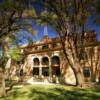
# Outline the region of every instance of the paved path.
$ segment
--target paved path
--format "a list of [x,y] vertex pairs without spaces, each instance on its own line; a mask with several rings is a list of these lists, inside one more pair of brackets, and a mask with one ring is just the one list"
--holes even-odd
[[49,85],[54,85],[56,83],[50,83],[46,81],[47,82],[35,82],[32,77],[31,79],[30,77],[29,81],[28,79],[26,83],[31,84],[36,84]]

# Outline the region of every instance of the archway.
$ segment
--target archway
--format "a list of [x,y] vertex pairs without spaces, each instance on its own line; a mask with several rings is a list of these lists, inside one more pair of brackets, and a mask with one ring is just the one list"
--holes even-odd
[[[39,58],[34,58],[33,61],[33,75],[39,75],[39,67],[40,63]],[[34,67],[35,66],[37,67]]]
[[60,64],[60,60],[58,56],[53,56],[51,62],[53,66],[59,66]]
[[53,56],[51,60],[52,70],[52,75],[59,76],[60,76],[61,72],[60,71],[60,60],[58,56]]
[[34,66],[39,66],[40,63],[38,58],[34,58],[33,61]]
[[42,70],[42,75],[45,76],[49,76],[49,61],[48,57],[43,57],[42,60],[42,67],[43,65]]
[[42,65],[49,65],[49,61],[48,57],[43,57],[42,60]]

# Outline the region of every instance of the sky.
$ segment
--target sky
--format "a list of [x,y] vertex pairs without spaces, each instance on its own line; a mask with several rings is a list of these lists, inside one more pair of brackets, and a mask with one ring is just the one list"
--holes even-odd
[[[32,28],[32,29],[37,31],[37,34],[36,35],[32,35],[32,34],[24,30],[20,30],[20,35],[19,33],[18,38],[20,42],[19,43],[20,45],[27,44],[28,43],[28,39],[30,38],[34,41],[32,42],[36,41],[40,41],[43,37],[44,33],[44,27],[46,26],[41,25],[37,25],[36,22],[32,21],[31,20]],[[98,26],[93,24],[93,20],[91,17],[88,21],[87,26],[86,24],[87,28],[87,29],[91,30],[95,30],[95,31],[97,34],[97,38],[100,42],[100,25]],[[51,39],[52,38],[58,37],[58,35],[56,31],[52,26],[48,25],[47,27],[48,35]]]
[[[44,32],[44,26],[42,26],[36,25],[33,21],[33,30],[38,30],[38,31],[37,35],[33,36],[30,34],[29,34],[25,31],[21,31],[21,34],[25,33],[23,34],[27,36],[29,37],[32,37],[33,41],[38,41],[42,39]],[[98,35],[97,34],[97,38],[100,42],[100,25],[98,26],[93,24],[93,18],[92,17],[90,18],[89,19],[87,23],[87,28],[90,30],[95,30]],[[51,27],[53,26],[49,26],[47,27],[48,29],[48,36],[51,38],[57,37],[58,35],[54,28]],[[35,5],[32,6],[35,8],[37,14],[41,14],[39,13],[41,12],[45,9],[43,7]],[[21,45],[22,44],[23,44],[27,42],[28,42],[26,38],[25,37],[24,35],[24,40],[22,35],[22,37],[20,36],[18,36],[21,37],[18,39],[22,38],[20,39],[25,41],[22,41]]]
[[[19,41],[19,45],[23,45],[26,44],[24,45],[28,44],[28,40],[31,38],[33,42],[38,41],[39,41],[43,38],[44,32],[44,28],[46,27],[42,25],[38,25],[33,21],[31,21],[33,31],[36,30],[37,32],[37,34],[36,35],[32,35],[32,34],[24,30],[20,30],[20,31],[17,37]],[[97,34],[97,40],[100,41],[100,25],[98,26],[93,24],[93,20],[91,19],[90,18],[87,24],[87,29],[91,30],[95,30],[95,31]],[[52,26],[48,25],[47,28],[48,33],[47,31],[48,35],[48,37],[53,38],[58,37],[58,35],[56,31]]]
[[[21,30],[19,35],[18,36],[18,37],[20,41],[20,45],[25,44],[29,43],[28,42],[28,39],[31,38],[32,38],[33,42],[38,41],[39,41],[43,38],[44,32],[44,27],[46,26],[41,26],[33,25],[33,30],[38,30],[36,35],[32,35],[32,34],[24,30]],[[97,36],[98,41],[100,41],[100,26],[93,25],[90,23],[89,22],[88,28],[91,30],[95,30],[98,35]],[[54,28],[53,28],[50,26],[47,27],[48,33],[48,37],[53,38],[58,37],[58,35]]]
[[87,29],[92,30],[94,30],[97,34],[97,38],[100,42],[100,25],[98,25],[94,24],[94,20],[93,17],[90,17],[87,23]]
[[[91,30],[95,30],[95,31],[97,34],[97,39],[100,40],[100,24],[99,26],[95,25],[91,22],[89,22],[87,26],[88,29]],[[56,31],[52,26],[48,26],[48,36],[52,38],[59,36],[58,35]],[[44,26],[39,26],[35,29],[38,29],[37,40],[39,40],[43,37],[44,31]],[[35,25],[34,27],[36,27]]]
[[[93,21],[95,17],[95,15],[91,16],[88,20],[87,24],[87,28],[90,30],[92,30],[97,31],[95,32],[99,35],[97,35],[97,38],[100,42],[100,24],[99,26],[95,25],[94,25]],[[57,36],[57,34],[55,30],[54,28],[53,30],[53,28],[49,26],[48,29],[48,33],[49,37],[53,37]],[[33,5],[33,6],[35,9],[37,14],[38,14],[44,10],[44,7],[42,7],[38,5]],[[40,37],[42,37],[44,28],[43,27],[39,27],[38,30],[39,30],[38,34],[37,38],[38,36],[38,40],[42,38]]]
[[[48,31],[47,35],[51,38],[57,37],[58,35],[56,31],[55,32],[55,28],[54,30],[51,26],[47,26],[47,31]],[[44,31],[45,26],[39,26],[38,29],[37,37],[36,38],[37,40],[41,40],[44,34],[45,34]]]
[[[36,35],[32,35],[32,34],[24,30],[20,30],[19,34],[20,32],[20,34],[17,35],[18,41],[19,39],[19,44],[22,45],[23,44],[27,44],[29,38],[30,38],[34,41],[32,42],[39,41],[43,38],[44,34],[44,30],[45,26],[39,26],[35,25],[32,27],[34,28],[32,29],[37,31],[37,34]],[[48,37],[53,38],[58,37],[58,35],[56,31],[55,32],[55,28],[54,30],[51,26],[47,26],[48,35],[47,33]]]
[[[90,23],[89,22],[88,28],[91,30],[95,30],[97,34],[97,39],[100,40],[100,26],[93,25]],[[54,28],[53,28],[50,26],[48,26],[48,36],[51,38],[57,37],[58,35]],[[44,26],[40,26],[39,28],[38,26],[38,32],[36,40],[37,38],[37,40],[41,40],[42,36],[43,38],[44,30]]]

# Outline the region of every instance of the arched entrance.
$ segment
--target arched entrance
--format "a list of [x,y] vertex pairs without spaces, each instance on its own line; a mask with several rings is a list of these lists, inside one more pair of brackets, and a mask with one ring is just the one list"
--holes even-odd
[[60,60],[58,56],[53,56],[51,60],[52,70],[52,75],[59,76],[60,76]]
[[[40,63],[38,58],[34,58],[33,61],[33,75],[39,75],[39,67]],[[35,66],[37,67],[34,67]]]
[[43,65],[42,70],[42,75],[45,76],[49,76],[49,61],[48,57],[43,57],[42,60],[42,67]]

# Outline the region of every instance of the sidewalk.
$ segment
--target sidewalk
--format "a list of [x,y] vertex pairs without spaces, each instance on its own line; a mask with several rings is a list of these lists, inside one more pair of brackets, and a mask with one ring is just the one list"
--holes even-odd
[[37,82],[32,79],[34,78],[30,78],[30,79],[26,81],[26,83],[31,84],[36,84],[49,85],[54,85],[54,83],[49,83],[48,81],[42,82]]

